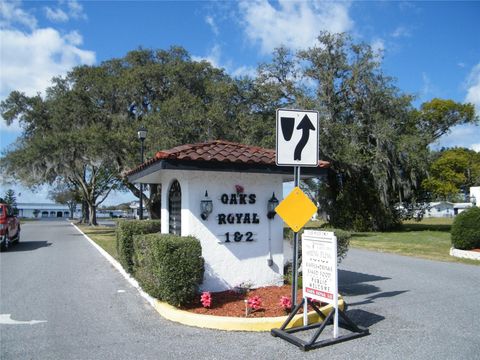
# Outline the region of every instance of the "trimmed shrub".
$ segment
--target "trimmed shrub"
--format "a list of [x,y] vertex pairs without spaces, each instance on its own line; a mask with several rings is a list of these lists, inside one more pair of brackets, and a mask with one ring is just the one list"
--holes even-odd
[[116,232],[117,246],[117,252],[119,257],[119,261],[128,273],[133,273],[133,236],[137,235],[160,232],[161,224],[160,220],[122,220],[117,222]]
[[464,250],[469,250],[477,248],[480,248],[480,207],[473,207],[457,215],[454,220],[451,230],[451,240],[454,248]]
[[203,282],[204,264],[200,242],[195,237],[184,237],[168,234],[146,234],[134,236],[134,270],[136,278],[144,290],[152,296],[175,306],[185,305],[195,299],[199,285]]
[[325,225],[320,228],[315,230],[327,231],[331,231],[334,232],[336,237],[337,237],[337,253],[338,263],[340,263],[346,256],[349,249],[351,234],[350,232],[345,230],[332,228],[329,228],[328,225]]

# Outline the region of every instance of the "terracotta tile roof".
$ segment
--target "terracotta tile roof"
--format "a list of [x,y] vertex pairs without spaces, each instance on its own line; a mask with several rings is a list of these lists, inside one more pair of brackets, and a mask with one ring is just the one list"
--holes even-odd
[[[275,166],[275,150],[220,140],[216,140],[202,143],[181,145],[168,150],[158,151],[154,157],[124,174],[129,176],[138,172],[161,160],[203,161],[236,164],[248,164],[270,166]],[[325,161],[319,161],[319,168],[325,168],[329,167],[329,163]]]

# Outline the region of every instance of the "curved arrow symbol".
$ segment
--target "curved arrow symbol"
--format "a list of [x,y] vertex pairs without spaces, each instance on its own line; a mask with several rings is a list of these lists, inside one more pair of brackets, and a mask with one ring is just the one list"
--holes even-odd
[[315,128],[309,118],[306,114],[300,122],[296,129],[298,130],[302,130],[302,136],[296,147],[294,151],[294,160],[301,160],[301,154],[304,148],[308,142],[310,131],[311,130],[315,131]]

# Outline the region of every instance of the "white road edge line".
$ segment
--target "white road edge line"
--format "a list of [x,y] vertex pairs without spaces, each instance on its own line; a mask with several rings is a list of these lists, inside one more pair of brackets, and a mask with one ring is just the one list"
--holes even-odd
[[88,240],[92,246],[94,246],[110,263],[133,287],[137,289],[137,290],[144,299],[155,309],[155,305],[156,299],[152,297],[145,292],[143,290],[138,283],[138,281],[125,271],[121,264],[102,248],[91,239],[84,233],[74,224],[71,221],[70,224]]
[[45,320],[37,320],[25,321],[21,321],[15,320],[11,318],[11,314],[0,314],[0,324],[5,325],[33,325],[48,322]]

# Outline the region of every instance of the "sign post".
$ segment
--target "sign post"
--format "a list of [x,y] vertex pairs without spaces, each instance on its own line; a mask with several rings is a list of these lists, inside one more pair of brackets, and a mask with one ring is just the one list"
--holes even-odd
[[[298,266],[298,233],[318,209],[299,187],[301,166],[318,167],[318,112],[314,111],[300,110],[278,109],[276,115],[276,165],[281,166],[294,166],[294,190],[274,209],[294,232],[292,268],[292,299],[293,309],[281,328],[271,330],[272,336],[279,337],[297,346],[305,351],[369,334],[369,330],[356,325],[347,316],[338,306],[337,257],[337,244],[335,235],[331,232],[313,231],[305,231],[302,240],[303,270],[303,297],[300,303],[296,304],[297,292]],[[304,326],[290,329],[286,328],[303,305],[304,307]],[[306,305],[310,305],[322,320],[320,323],[308,325],[306,319]],[[317,342],[318,338],[328,323],[333,320],[333,338]],[[326,318],[311,299],[331,304],[334,308]],[[310,340],[306,341],[291,334],[300,331],[314,329],[318,328]],[[339,322],[339,314],[343,321],[342,327],[351,331],[352,333],[340,336],[338,332]]]
[[[296,305],[298,282],[298,231],[294,231],[294,235],[293,244],[294,246],[293,250],[292,269],[292,306]],[[294,188],[299,188],[300,172],[300,167],[294,167]]]

